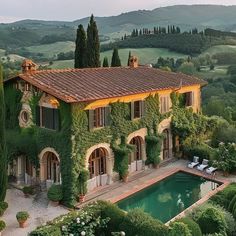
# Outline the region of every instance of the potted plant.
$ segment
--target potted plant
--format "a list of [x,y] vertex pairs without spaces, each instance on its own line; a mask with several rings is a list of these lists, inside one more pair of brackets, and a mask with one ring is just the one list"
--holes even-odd
[[32,186],[25,186],[25,188],[24,186],[22,190],[26,198],[30,196],[28,195],[33,195],[34,194],[34,190]]
[[19,223],[19,227],[21,228],[25,228],[26,226],[27,220],[29,217],[29,213],[25,211],[20,211],[22,212],[18,212],[16,215],[17,220]]
[[0,202],[0,216],[2,216],[8,207],[8,203],[6,202]]
[[86,170],[82,170],[79,175],[78,180],[78,184],[79,198],[79,202],[82,203],[83,203],[85,199],[85,195],[87,192],[87,183],[89,175],[89,172]]
[[0,220],[0,236],[1,236],[2,231],[6,228],[6,223],[4,221]]
[[48,198],[51,202],[52,205],[56,207],[57,205],[58,207],[59,203],[63,198],[63,194],[61,185],[57,185],[53,184],[49,189],[47,194]]
[[2,220],[0,220],[0,236],[2,235],[2,231],[6,228],[6,223]]

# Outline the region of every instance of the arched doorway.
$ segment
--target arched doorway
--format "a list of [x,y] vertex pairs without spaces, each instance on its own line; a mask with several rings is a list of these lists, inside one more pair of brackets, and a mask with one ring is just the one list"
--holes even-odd
[[106,149],[104,148],[98,148],[94,150],[89,157],[88,164],[90,165],[88,165],[90,177],[89,183],[92,185],[92,189],[96,187],[102,186],[107,184],[107,160],[108,154]]
[[170,145],[170,139],[169,141],[170,137],[170,134],[168,129],[165,129],[163,132],[164,137],[163,142],[163,160],[165,160],[169,158],[170,157],[169,153]]
[[135,149],[134,150],[129,156],[129,171],[130,173],[141,170],[142,168],[142,138],[138,136],[133,138],[132,138],[130,142],[131,145],[134,145]]
[[40,178],[41,182],[45,182],[44,181],[52,183],[60,183],[60,161],[58,156],[55,152],[47,151],[42,155],[40,165]]

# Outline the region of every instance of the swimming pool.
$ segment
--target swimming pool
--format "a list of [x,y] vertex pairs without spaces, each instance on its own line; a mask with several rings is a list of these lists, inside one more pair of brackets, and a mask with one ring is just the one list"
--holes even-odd
[[218,182],[214,182],[205,178],[191,174],[180,171],[151,186],[144,189],[118,202],[117,205],[122,209],[126,211],[135,208],[140,208],[154,217],[160,220],[165,223],[193,204],[220,185]]

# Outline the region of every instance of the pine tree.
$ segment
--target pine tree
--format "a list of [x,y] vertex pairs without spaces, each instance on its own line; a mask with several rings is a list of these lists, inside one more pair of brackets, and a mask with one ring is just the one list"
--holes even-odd
[[86,35],[85,31],[83,27],[84,26],[80,24],[78,27],[77,32],[76,43],[75,56],[75,60],[74,67],[77,68],[83,68],[87,67],[87,54],[86,39]]
[[130,61],[131,55],[131,51],[129,51],[128,59],[127,66],[130,66]]
[[119,57],[118,50],[116,47],[113,51],[112,59],[111,63],[111,67],[117,67],[121,66],[121,62]]
[[96,21],[94,21],[94,17],[95,16],[91,15],[90,21],[88,25],[87,32],[87,66],[91,68],[100,66],[100,45],[98,31]]
[[4,201],[6,195],[7,181],[7,160],[6,149],[5,130],[5,110],[4,95],[3,82],[2,67],[0,64],[0,201]]
[[103,63],[103,67],[109,67],[108,58],[106,57],[104,57]]

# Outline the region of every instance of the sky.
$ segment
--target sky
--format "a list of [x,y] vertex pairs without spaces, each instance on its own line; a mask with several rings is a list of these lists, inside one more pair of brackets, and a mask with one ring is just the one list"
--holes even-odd
[[230,5],[236,5],[236,0],[1,0],[2,2],[0,10],[0,22],[4,23],[11,22],[23,19],[57,20],[67,21],[71,21],[75,20],[91,15],[92,13],[96,16],[106,16],[117,15],[125,12],[137,10],[144,10],[142,9],[151,10],[160,7],[172,5],[187,4],[189,5],[194,4],[207,4]]

